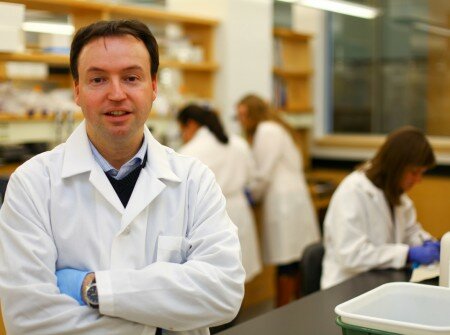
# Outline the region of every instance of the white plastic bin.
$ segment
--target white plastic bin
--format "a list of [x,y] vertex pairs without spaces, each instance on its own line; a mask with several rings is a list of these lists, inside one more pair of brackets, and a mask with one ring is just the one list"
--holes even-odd
[[383,285],[341,304],[335,307],[335,311],[344,323],[356,326],[394,333],[413,335],[430,335],[435,334],[450,335],[450,288],[411,283],[389,283]]

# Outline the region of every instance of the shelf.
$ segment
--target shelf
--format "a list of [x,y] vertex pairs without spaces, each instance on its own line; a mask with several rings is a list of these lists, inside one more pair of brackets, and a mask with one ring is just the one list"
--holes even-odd
[[175,22],[184,24],[208,26],[214,26],[218,24],[217,20],[200,17],[189,16],[179,13],[168,12],[164,10],[160,10],[138,5],[124,5],[97,1],[75,0],[5,0],[5,2],[24,4],[29,9],[45,10],[55,12],[69,13],[92,12],[98,12],[103,19],[107,19],[112,15],[117,15],[123,17],[131,17],[151,20],[154,22]]
[[3,62],[13,61],[22,62],[38,62],[45,63],[53,65],[57,65],[68,66],[69,64],[69,56],[67,55],[48,54],[38,53],[8,53],[0,52],[0,61]]
[[43,122],[54,121],[55,117],[54,115],[49,115],[45,116],[41,115],[34,115],[30,116],[26,115],[15,115],[4,113],[0,113],[0,123],[7,122]]
[[[0,123],[21,122],[53,122],[55,119],[55,115],[53,114],[45,116],[39,114],[30,116],[26,115],[14,115],[0,112]],[[173,117],[160,115],[152,111],[149,116],[148,120],[173,120]],[[74,113],[73,120],[76,121],[81,121],[85,118],[81,112]]]
[[274,36],[286,39],[292,39],[298,41],[302,41],[307,42],[311,39],[311,35],[308,35],[294,32],[294,31],[284,28],[275,28],[274,31]]
[[218,68],[218,64],[210,62],[208,63],[192,63],[173,61],[161,61],[160,63],[160,67],[163,68],[176,68],[181,70],[190,71],[195,71],[212,72],[217,70]]
[[[38,53],[4,53],[0,52],[0,62],[14,61],[21,62],[38,62],[50,64],[52,65],[69,66],[69,56],[67,55],[48,54]],[[175,61],[160,61],[160,68],[176,68],[181,70],[190,71],[195,71],[212,72],[218,70],[218,64],[212,62],[196,63],[191,63]]]
[[145,19],[151,19],[154,23],[154,21],[165,22],[176,22],[184,24],[193,25],[198,25],[215,26],[219,23],[217,20],[200,17],[187,16],[181,13],[169,12],[163,10],[159,10],[147,7],[141,6],[135,5],[137,6],[107,4],[103,10],[115,15],[119,14],[120,16],[135,17]]
[[[52,122],[56,119],[54,114],[44,115],[38,114],[30,116],[28,115],[15,115],[4,113],[0,113],[0,123],[19,122]],[[80,121],[84,119],[83,113],[79,112],[74,115],[73,118],[74,121]]]
[[307,78],[307,77],[311,76],[312,72],[311,70],[294,70],[290,69],[274,68],[273,71],[274,74],[281,77],[303,77]]
[[278,113],[283,113],[294,114],[298,113],[301,114],[312,113],[313,111],[313,107],[311,106],[286,106],[288,107],[279,108],[275,111]]

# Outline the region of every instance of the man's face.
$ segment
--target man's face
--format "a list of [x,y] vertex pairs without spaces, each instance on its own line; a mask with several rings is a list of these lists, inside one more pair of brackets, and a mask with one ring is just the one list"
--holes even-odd
[[86,121],[87,134],[94,145],[107,145],[112,142],[122,142],[132,145],[141,142],[143,135],[143,127],[147,119],[156,96],[157,88],[156,78],[151,78],[150,67],[150,56],[143,42],[130,35],[124,35],[95,39],[84,46],[79,56],[78,63],[79,78],[74,87],[75,102],[81,107]]

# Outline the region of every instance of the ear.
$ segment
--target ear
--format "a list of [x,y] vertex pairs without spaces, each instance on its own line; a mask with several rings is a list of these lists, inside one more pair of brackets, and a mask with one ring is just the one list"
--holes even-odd
[[79,80],[74,80],[73,83],[73,88],[74,100],[77,105],[80,106],[79,99]]
[[198,122],[191,119],[189,119],[186,124],[186,126],[190,131],[195,132],[200,128],[200,124]]
[[156,99],[157,95],[157,79],[156,77],[158,76],[154,75],[156,76],[152,76],[152,101],[154,101]]

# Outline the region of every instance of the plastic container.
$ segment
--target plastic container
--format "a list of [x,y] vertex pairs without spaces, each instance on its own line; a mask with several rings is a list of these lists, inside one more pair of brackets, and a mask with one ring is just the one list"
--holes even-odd
[[342,334],[345,335],[400,335],[397,333],[386,332],[384,331],[361,327],[347,324],[343,322],[342,323],[341,317],[337,317],[336,322],[342,329]]
[[446,232],[441,239],[440,262],[440,269],[439,284],[440,286],[449,287],[449,277],[450,255],[450,232]]
[[383,285],[341,304],[335,307],[335,311],[341,318],[341,322],[346,328],[343,334],[387,334],[391,333],[413,335],[450,335],[450,288],[411,283],[389,283]]

